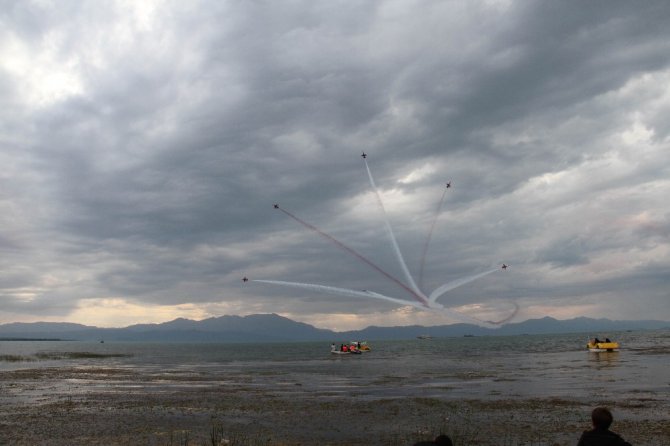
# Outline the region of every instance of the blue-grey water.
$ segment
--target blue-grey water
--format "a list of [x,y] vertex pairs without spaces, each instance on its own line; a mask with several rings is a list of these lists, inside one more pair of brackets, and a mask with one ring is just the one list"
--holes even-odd
[[[279,394],[299,391],[326,398],[355,395],[359,398],[418,397],[485,399],[545,397],[622,400],[652,398],[670,402],[670,376],[668,369],[670,354],[670,330],[605,333],[621,344],[620,352],[590,353],[585,348],[588,334],[539,335],[529,336],[438,338],[427,340],[369,341],[373,351],[359,355],[336,356],[329,353],[330,343],[318,342],[255,344],[142,343],[48,341],[0,341],[0,373],[25,369],[94,367],[128,371],[138,375],[138,382],[126,379],[114,385],[114,379],[68,382],[73,392],[82,387],[98,385],[120,393],[131,386],[154,386],[158,389],[168,389],[172,386],[233,385],[245,384]],[[48,390],[36,386],[32,398],[43,397]],[[351,339],[332,339],[338,345]],[[31,394],[23,389],[22,398],[30,398]],[[5,393],[4,398],[18,396]]]

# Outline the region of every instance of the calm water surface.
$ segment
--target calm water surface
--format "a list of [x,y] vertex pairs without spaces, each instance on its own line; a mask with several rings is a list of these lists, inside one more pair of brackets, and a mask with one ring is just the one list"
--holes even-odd
[[[202,344],[49,342],[0,341],[0,373],[23,369],[56,368],[100,368],[119,369],[137,375],[137,380],[92,379],[87,383],[69,383],[74,387],[95,385],[119,392],[132,386],[151,386],[168,391],[173,386],[236,386],[257,387],[277,394],[303,392],[315,397],[334,398],[355,395],[360,398],[425,397],[452,399],[480,399],[546,397],[578,399],[663,399],[670,403],[670,375],[668,369],[670,354],[670,330],[606,333],[609,337],[621,343],[621,352],[591,353],[584,349],[588,334],[488,337],[436,338],[431,340],[371,341],[372,352],[359,355],[336,356],[329,354],[330,343],[319,342],[274,344]],[[350,339],[332,339],[337,345]]]

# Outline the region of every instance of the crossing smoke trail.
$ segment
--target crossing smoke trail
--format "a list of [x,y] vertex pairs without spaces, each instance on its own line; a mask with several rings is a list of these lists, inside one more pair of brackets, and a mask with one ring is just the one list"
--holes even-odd
[[492,328],[512,318],[516,312],[509,316],[502,322],[485,321],[471,316],[439,306],[427,307],[419,303],[402,299],[395,298],[371,291],[365,290],[361,291],[337,287],[306,283],[255,279],[251,281],[253,282],[284,286],[289,287],[348,297],[373,298],[392,302],[400,305],[416,307],[423,310],[437,312],[442,314],[446,314],[460,321],[465,322],[474,323],[481,326]]
[[439,287],[432,292],[429,297],[429,302],[432,303],[436,302],[438,298],[447,292],[480,278],[492,273],[498,271],[498,268],[487,271],[466,277],[447,283]]
[[419,274],[419,286],[423,288],[423,275],[425,262],[430,242],[431,242],[433,232],[445,199],[446,195],[447,189],[445,188],[442,195],[440,200],[434,217],[428,232],[426,240],[424,245],[420,263]]
[[[442,285],[426,296],[416,284],[407,267],[399,248],[378,190],[376,186],[366,159],[367,154],[363,153],[368,178],[373,191],[381,208],[387,233],[391,242],[397,259],[409,284],[409,286],[390,274],[368,259],[353,249],[316,227],[275,204],[274,207],[295,221],[319,235],[372,268],[396,284],[412,296],[413,300],[409,300],[387,296],[382,294],[367,290],[358,290],[315,284],[269,280],[251,280],[255,282],[264,283],[291,287],[350,297],[373,298],[413,307],[428,311],[445,314],[461,321],[472,322],[482,326],[495,327],[507,322],[516,316],[520,308],[515,302],[512,313],[500,321],[486,321],[446,308],[436,300],[449,291],[499,270],[498,268],[467,276]],[[441,198],[424,246],[421,261],[421,278],[422,280],[425,260],[436,222],[439,216],[446,194],[446,189]],[[502,270],[506,269],[508,265],[502,264]],[[245,282],[250,280],[244,277]]]
[[402,282],[353,249],[311,224],[306,222],[288,211],[275,204],[275,207],[288,216],[302,225],[330,241],[345,251],[351,254],[383,275],[388,278],[412,295],[416,300],[425,305],[428,305],[428,298],[420,292],[418,293],[414,290],[410,288]]
[[407,281],[410,285],[415,294],[421,296],[424,300],[426,297],[416,284],[408,269],[398,246],[397,242],[391,227],[379,192],[375,184],[370,170],[367,161],[366,157],[363,157],[365,164],[370,184],[374,192],[378,202],[382,210],[386,229],[393,246],[396,257],[405,275]]
[[252,282],[272,284],[310,290],[315,291],[350,297],[355,297],[370,298],[372,297],[392,302],[403,305],[411,305],[416,306],[416,302],[395,298],[368,291],[361,291],[323,285],[305,283],[270,280],[264,280],[256,279]]

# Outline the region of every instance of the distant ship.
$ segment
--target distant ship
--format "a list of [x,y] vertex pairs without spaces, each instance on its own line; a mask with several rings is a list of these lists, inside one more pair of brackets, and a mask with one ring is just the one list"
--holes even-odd
[[425,335],[420,335],[416,337],[419,339],[432,339],[432,336],[429,334],[423,334]]

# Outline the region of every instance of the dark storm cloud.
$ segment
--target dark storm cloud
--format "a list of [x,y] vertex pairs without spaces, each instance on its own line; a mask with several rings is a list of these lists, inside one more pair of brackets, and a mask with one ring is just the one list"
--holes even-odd
[[[393,274],[399,274],[359,154],[365,150],[410,269],[416,274],[425,237],[445,181],[453,181],[427,257],[426,287],[433,287],[507,261],[514,266],[506,276],[494,275],[448,294],[444,303],[458,305],[481,300],[531,298],[548,303],[589,278],[584,300],[627,287],[612,278],[613,271],[657,297],[665,284],[639,265],[667,266],[667,154],[668,66],[670,9],[662,2],[544,2],[384,2],[355,5],[343,2],[137,3],[59,2],[59,6],[10,1],[0,14],[4,26],[0,86],[2,100],[0,200],[4,273],[0,274],[1,295],[13,313],[31,317],[61,315],[82,299],[120,298],[150,304],[241,302],[238,311],[279,311],[308,318],[308,313],[337,311],[352,301],[257,285],[240,287],[240,276],[310,282],[397,294],[395,286],[327,241],[271,208],[276,203],[332,234]],[[353,306],[359,312],[393,309],[388,303],[365,301]]]

